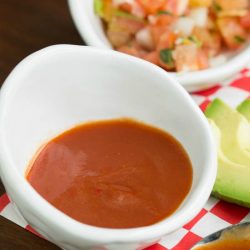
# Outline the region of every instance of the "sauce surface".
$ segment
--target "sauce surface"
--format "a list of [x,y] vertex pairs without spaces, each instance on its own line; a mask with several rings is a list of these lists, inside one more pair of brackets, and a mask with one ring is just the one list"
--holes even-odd
[[42,149],[29,167],[27,179],[34,188],[50,203],[69,216],[83,223],[100,227],[115,228],[130,228],[150,225],[158,222],[172,214],[179,206],[190,190],[192,181],[192,167],[188,155],[178,141],[170,135],[159,129],[128,119],[101,121],[81,125],[65,132],[52,140]]

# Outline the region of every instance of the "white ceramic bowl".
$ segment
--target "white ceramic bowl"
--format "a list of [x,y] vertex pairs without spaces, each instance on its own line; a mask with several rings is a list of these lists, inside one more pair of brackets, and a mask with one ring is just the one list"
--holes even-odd
[[[219,82],[228,78],[236,73],[244,67],[250,62],[250,44],[244,49],[228,56],[227,62],[222,65],[204,70],[194,72],[184,73],[172,73],[183,86],[189,91],[199,90]],[[104,32],[101,20],[94,13],[93,4],[93,0],[68,0],[72,16],[76,26],[80,34],[86,43],[89,45],[101,48],[112,49],[112,48]]]
[[[216,155],[211,133],[205,117],[183,88],[168,74],[158,67],[139,59],[113,51],[81,46],[60,45],[49,47],[33,54],[22,61],[12,72],[5,82],[0,94],[0,169],[1,177],[8,194],[13,202],[24,217],[36,230],[51,241],[64,249],[111,249],[128,250],[141,249],[157,241],[163,236],[181,227],[197,214],[209,197],[216,174]],[[64,214],[52,206],[46,201],[29,185],[24,176],[27,165],[39,147],[59,133],[79,123],[94,120],[115,118],[130,117],[158,127],[170,132],[183,144],[192,161],[194,175],[192,188],[188,196],[176,212],[170,217],[152,226],[132,229],[107,229],[94,227],[77,222]]]

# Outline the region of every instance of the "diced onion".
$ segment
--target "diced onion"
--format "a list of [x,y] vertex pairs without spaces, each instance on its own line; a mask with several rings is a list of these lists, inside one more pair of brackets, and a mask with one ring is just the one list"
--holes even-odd
[[136,36],[136,40],[138,43],[139,44],[143,47],[150,50],[153,49],[154,45],[154,43],[152,37],[152,36],[149,29],[147,28],[145,28],[143,29],[138,32],[137,32]]
[[139,4],[134,0],[113,0],[112,2],[115,8],[116,7],[117,7],[123,4],[127,3],[131,5],[132,9],[131,14],[132,14],[138,17],[143,18],[145,17],[145,13]]
[[158,18],[154,15],[150,15],[147,17],[150,24],[155,24],[157,19]]
[[125,3],[129,3],[129,4],[133,5],[135,0],[112,0],[113,5],[116,7],[120,5]]
[[185,36],[189,36],[191,35],[195,25],[195,23],[193,19],[189,17],[180,17],[175,23],[173,26],[173,29],[174,31],[179,33]]
[[177,38],[175,42],[176,45],[179,45],[183,43],[184,39],[182,38]]
[[175,0],[178,1],[177,4],[177,15],[181,15],[180,16],[184,14],[186,12],[189,2],[189,0]]
[[195,8],[190,11],[190,15],[188,16],[194,20],[195,26],[200,27],[206,27],[208,22],[208,9],[204,7],[199,7],[201,8]]
[[143,18],[145,17],[145,12],[139,4],[135,1],[134,2],[132,6],[132,14],[138,17]]
[[178,72],[185,73],[192,71],[191,70],[190,66],[188,65],[183,65],[182,70]]

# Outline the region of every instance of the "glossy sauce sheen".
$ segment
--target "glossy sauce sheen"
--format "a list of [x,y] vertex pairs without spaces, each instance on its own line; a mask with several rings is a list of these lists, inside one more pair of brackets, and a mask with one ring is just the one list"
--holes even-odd
[[156,128],[128,119],[100,121],[78,126],[60,135],[48,143],[41,151],[30,166],[27,178],[30,183],[43,197],[57,208],[78,221],[95,226],[111,228],[130,228],[150,225],[158,222],[172,214],[178,207],[189,192],[192,181],[192,167],[188,156],[179,142],[170,135]]

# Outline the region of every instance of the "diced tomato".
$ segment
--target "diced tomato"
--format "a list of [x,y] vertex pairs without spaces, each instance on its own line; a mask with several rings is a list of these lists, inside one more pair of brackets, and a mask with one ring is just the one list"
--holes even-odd
[[174,55],[176,66],[176,70],[179,72],[184,71],[193,71],[198,70],[205,66],[205,56],[200,50],[195,44],[190,44],[186,45],[178,45],[175,50]]
[[111,43],[115,48],[125,45],[132,39],[132,35],[131,34],[127,29],[128,28],[124,28],[123,22],[119,22],[120,18],[112,18],[108,25],[107,31],[107,35]]
[[130,13],[132,12],[133,6],[129,3],[125,3],[127,2],[123,3],[119,5],[119,9],[121,9],[123,11]]
[[224,40],[226,44],[229,48],[234,49],[239,48],[244,42],[247,38],[247,36],[246,32],[241,25],[238,18],[227,17],[225,18],[219,18],[217,22],[219,29]]
[[143,58],[143,59],[148,61],[154,64],[158,65],[159,63],[159,53],[156,51],[152,51],[154,52],[147,53]]
[[166,26],[170,25],[176,20],[176,16],[168,14],[160,14],[162,15],[155,16],[155,22],[154,24],[158,26]]
[[147,14],[156,14],[165,4],[166,6],[167,0],[136,0],[142,7]]
[[134,34],[136,33],[145,26],[144,22],[141,20],[137,19],[133,19],[129,17],[116,17],[114,21],[116,22],[117,26],[118,26],[122,29],[127,31],[132,34]]
[[147,13],[145,13],[145,11],[139,3],[135,1],[133,1],[133,5],[131,6],[133,6],[132,11],[131,13],[136,16],[140,18],[145,18]]
[[131,41],[128,45],[124,45],[118,48],[117,50],[123,53],[125,53],[133,56],[142,58],[148,54],[149,53],[145,51],[136,40],[131,40]]
[[126,46],[119,47],[117,50],[120,52],[131,55],[136,57],[140,57],[140,56],[139,52],[135,46],[131,46],[125,45]]
[[169,29],[168,26],[162,25],[163,26],[156,25],[152,25],[151,24],[150,29],[155,46],[158,51],[162,49],[171,48],[175,47],[174,46],[174,44],[177,38],[176,34]]
[[174,47],[176,39],[177,39],[177,37],[175,33],[171,31],[167,31],[161,35],[159,40],[157,44],[157,49],[158,51],[164,49],[169,48],[167,49],[172,49]]
[[107,33],[108,38],[112,45],[116,48],[124,45],[128,43],[132,38],[131,34],[125,31],[114,31],[108,30]]
[[168,0],[165,6],[164,5],[164,9],[176,15],[180,16],[185,14],[188,10],[188,8],[189,0]]
[[215,15],[214,14],[212,11],[208,17],[207,24],[207,28],[210,30],[217,30],[217,26],[216,22],[217,16]]
[[249,0],[214,0],[215,3],[217,7],[223,11],[228,10],[234,10],[247,9],[249,5]]
[[201,42],[203,48],[207,51],[209,56],[212,57],[216,55],[220,52],[222,44],[221,43],[221,37],[219,33],[215,31],[208,30],[207,28],[195,27],[193,31],[193,35]]
[[247,15],[241,18],[241,24],[243,28],[250,29],[250,11]]
[[171,13],[175,14],[176,8],[177,3],[176,0],[170,0],[168,1],[167,2],[165,6],[164,5],[164,10],[169,11]]
[[163,34],[167,32],[169,32],[169,28],[166,26],[150,25],[149,28],[152,35],[153,41],[155,45],[156,47],[162,35]]
[[123,17],[113,17],[108,26],[107,33],[109,39],[114,47],[120,47],[126,44],[132,39],[132,35],[133,35],[145,26],[145,24],[141,21],[140,20]]
[[200,48],[198,51],[197,56],[198,63],[199,67],[199,69],[205,69],[209,67],[209,59],[208,55],[205,50],[204,50]]

